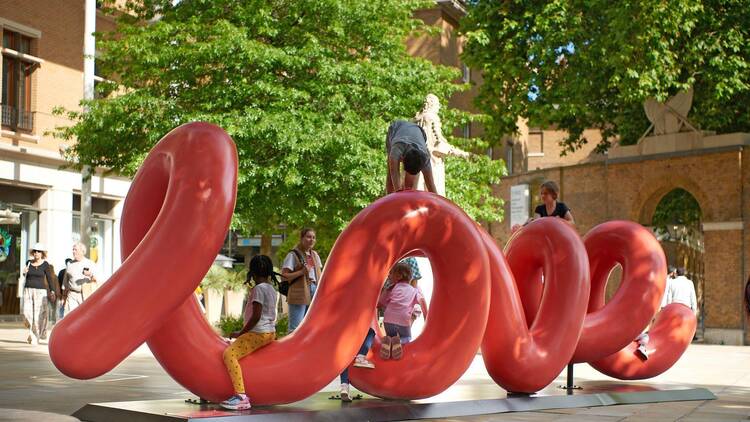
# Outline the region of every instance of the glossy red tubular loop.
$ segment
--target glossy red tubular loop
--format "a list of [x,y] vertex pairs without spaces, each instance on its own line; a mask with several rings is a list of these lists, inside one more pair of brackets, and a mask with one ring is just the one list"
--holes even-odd
[[[640,225],[629,221],[612,221],[598,225],[587,234],[584,239],[591,266],[591,293],[584,327],[578,347],[573,357],[573,362],[591,362],[602,358],[618,351],[633,341],[647,325],[659,309],[666,281],[666,260],[659,244],[651,232]],[[620,287],[610,301],[605,306],[605,299],[607,280],[612,270],[619,263],[623,269]]]
[[[490,316],[482,345],[482,356],[489,374],[501,386],[507,390],[517,392],[536,392],[555,379],[568,362],[576,346],[586,312],[589,292],[589,273],[587,256],[581,239],[571,227],[560,220],[551,218],[534,221],[513,237],[506,248],[507,262],[491,237],[485,234],[484,243],[489,252],[492,276]],[[542,268],[545,276],[543,285],[540,277]],[[528,303],[528,309],[523,308]]]
[[[682,305],[672,305],[660,314],[651,332],[653,355],[646,363],[636,359],[630,343],[655,312],[663,288],[664,258],[658,243],[647,231],[634,223],[614,222],[596,227],[583,242],[572,228],[556,218],[534,221],[513,237],[507,248],[507,260],[492,238],[449,200],[426,192],[405,191],[383,197],[359,213],[336,240],[307,317],[294,333],[241,359],[247,393],[257,405],[295,402],[318,392],[350,364],[372,322],[379,291],[390,267],[405,255],[428,256],[436,280],[424,333],[405,347],[401,361],[383,361],[371,351],[376,370],[351,369],[352,384],[369,393],[386,398],[417,399],[438,394],[456,381],[471,363],[480,344],[487,369],[497,383],[512,392],[535,392],[551,382],[571,359],[588,362],[606,374],[627,379],[653,376],[669,368],[686,348],[695,330],[695,317]],[[162,366],[179,383],[198,396],[215,402],[226,398],[234,392],[221,356],[227,345],[205,321],[192,293],[214,260],[229,226],[236,196],[237,153],[231,138],[220,128],[203,122],[180,126],[165,136],[146,158],[127,195],[122,218],[122,266],[107,283],[55,327],[50,342],[50,357],[63,374],[76,378],[94,378],[112,369],[145,340]],[[623,266],[623,283],[614,299],[605,306],[603,292],[608,273],[617,262]]]
[[[414,250],[419,250],[430,260],[434,276],[433,294],[424,331],[416,340],[404,346],[403,359],[382,361],[378,353],[372,353],[370,357],[376,365],[375,369],[351,368],[350,376],[353,384],[364,391],[380,397],[407,399],[426,398],[442,392],[460,377],[470,365],[482,341],[490,305],[489,286],[489,264],[480,231],[474,222],[457,207],[443,197],[423,192],[404,192],[389,196],[376,202],[366,216],[358,216],[337,241],[335,252],[339,252],[339,245],[355,244],[374,237],[373,245],[378,247],[372,255],[360,254],[360,275],[369,280],[368,291],[377,293],[364,308],[373,310],[376,298],[389,267],[403,256]],[[325,274],[323,288],[328,288],[329,277],[338,270],[329,264]],[[326,297],[325,291],[316,299],[316,308]],[[366,324],[364,330],[358,329],[360,343],[367,330]],[[363,314],[363,321],[367,322],[372,316],[371,311]],[[347,309],[346,314],[361,314],[353,309]],[[376,338],[374,350],[379,350],[380,344]],[[350,239],[349,231],[360,232]],[[311,314],[309,323],[315,320]]]
[[178,306],[189,298],[214,260],[224,240],[232,215],[236,194],[237,154],[234,142],[221,128],[207,123],[190,123],[172,130],[152,149],[135,177],[125,201],[122,217],[122,247],[123,265],[110,279],[78,308],[55,325],[49,344],[50,356],[56,367],[72,378],[87,379],[101,375],[112,369],[148,338],[158,332],[171,329],[165,322]]
[[[659,311],[666,282],[666,259],[661,247],[650,231],[638,224],[627,221],[611,221],[597,226],[586,235],[584,240],[591,264],[592,289],[589,310],[578,347],[573,357],[573,362],[587,362],[604,374],[621,379],[645,379],[661,374],[672,366],[686,350],[695,334],[697,319],[690,309],[681,304],[672,304]],[[656,319],[649,331],[649,360],[643,361],[634,352],[637,346],[633,340],[645,329],[656,313]],[[619,263],[622,268],[621,284],[612,299],[605,305],[606,282],[611,271]]]

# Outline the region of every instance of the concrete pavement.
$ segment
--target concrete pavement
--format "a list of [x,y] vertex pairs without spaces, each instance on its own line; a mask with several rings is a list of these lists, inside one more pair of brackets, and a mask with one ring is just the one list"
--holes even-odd
[[[49,360],[46,344],[32,346],[25,343],[26,333],[18,324],[0,323],[0,408],[54,413],[60,415],[69,415],[87,403],[96,402],[188,398],[193,396],[171,379],[155,361],[147,347],[143,346],[111,372],[97,379],[85,381],[70,379],[59,373]],[[447,420],[464,421],[608,421],[750,421],[750,347],[692,345],[678,364],[664,374],[649,381],[661,385],[706,387],[718,396],[718,400],[712,401],[680,402],[542,411],[456,418]],[[466,386],[474,384],[491,382],[479,357],[474,362],[458,383]],[[15,411],[1,410],[0,420],[54,420],[49,417]],[[610,380],[587,365],[576,365],[576,380]],[[335,391],[338,387],[338,381],[334,380],[323,391]],[[562,384],[565,380],[561,377],[555,382]]]

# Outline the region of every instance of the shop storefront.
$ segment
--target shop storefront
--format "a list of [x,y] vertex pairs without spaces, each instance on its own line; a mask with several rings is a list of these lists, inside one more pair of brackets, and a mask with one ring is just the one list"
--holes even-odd
[[18,281],[21,269],[28,258],[29,247],[38,241],[39,229],[38,231],[39,211],[34,205],[39,196],[38,190],[15,186],[8,186],[0,185],[0,315],[19,315],[19,300],[17,299]]
[[[18,280],[22,269],[29,257],[29,247],[37,242],[43,243],[48,249],[48,262],[54,266],[56,272],[64,267],[66,258],[71,258],[72,245],[80,240],[80,194],[75,182],[80,181],[80,175],[62,170],[52,170],[58,179],[47,185],[38,185],[30,183],[22,183],[0,178],[0,320],[17,320],[20,314],[20,301],[18,297]],[[119,242],[119,219],[123,199],[130,182],[126,180],[100,179],[96,177],[101,192],[95,192],[92,201],[92,233],[87,255],[96,265],[99,281],[103,284],[120,265]],[[67,186],[60,183],[56,186],[52,183],[60,181],[69,181]],[[36,176],[43,174],[37,166]],[[43,180],[32,175],[35,180]],[[121,196],[106,192],[116,192]]]

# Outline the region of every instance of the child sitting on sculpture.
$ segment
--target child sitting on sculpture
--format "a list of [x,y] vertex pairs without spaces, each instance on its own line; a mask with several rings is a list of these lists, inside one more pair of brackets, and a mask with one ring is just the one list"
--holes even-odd
[[[424,302],[421,292],[410,284],[412,273],[408,264],[398,263],[392,268],[389,278],[394,283],[382,292],[378,302],[378,307],[384,309],[384,317],[383,321],[386,335],[382,340],[380,355],[381,359],[400,359],[403,353],[402,346],[411,340],[411,326],[413,310],[415,305]],[[426,306],[423,311],[426,319]]]
[[232,410],[241,410],[250,409],[251,405],[248,397],[245,393],[245,387],[239,359],[252,353],[275,340],[275,334],[277,293],[269,279],[277,283],[271,259],[264,255],[256,255],[250,262],[246,284],[252,279],[256,285],[252,289],[244,313],[245,324],[242,330],[230,334],[230,338],[238,338],[224,350],[223,358],[234,388],[235,394],[221,403],[221,407]]

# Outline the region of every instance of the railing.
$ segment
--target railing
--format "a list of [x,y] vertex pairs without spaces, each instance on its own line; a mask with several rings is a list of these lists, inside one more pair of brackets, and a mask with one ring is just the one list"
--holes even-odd
[[8,105],[1,105],[1,118],[3,126],[8,126],[14,129],[18,129],[30,131],[33,129],[34,123],[34,113],[24,110],[19,110],[18,108]]

